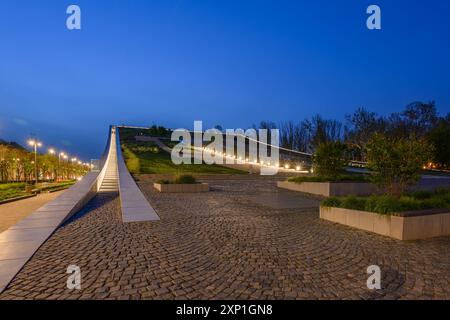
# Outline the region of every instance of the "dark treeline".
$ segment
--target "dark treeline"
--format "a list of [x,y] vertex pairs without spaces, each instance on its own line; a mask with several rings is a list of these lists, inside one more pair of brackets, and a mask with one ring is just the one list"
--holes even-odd
[[313,154],[319,144],[335,141],[345,142],[350,147],[352,160],[365,161],[364,149],[374,133],[381,133],[392,138],[407,138],[413,136],[417,138],[426,138],[434,148],[434,161],[441,167],[450,168],[450,113],[443,117],[439,116],[434,102],[425,103],[421,102],[415,102],[406,106],[405,110],[399,113],[393,113],[387,116],[381,116],[364,108],[358,108],[354,113],[346,115],[344,123],[317,115],[299,122],[291,121],[282,122],[278,124],[268,121],[262,121],[258,127],[262,129],[271,129],[278,128],[280,132],[280,143],[282,147]]

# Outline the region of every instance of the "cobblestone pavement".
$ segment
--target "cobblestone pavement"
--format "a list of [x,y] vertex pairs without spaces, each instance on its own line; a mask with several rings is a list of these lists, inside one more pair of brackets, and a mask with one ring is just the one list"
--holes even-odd
[[[450,237],[422,241],[402,242],[319,220],[317,202],[310,208],[300,208],[303,198],[299,194],[276,190],[275,180],[261,178],[226,180],[210,179],[213,192],[202,194],[157,194],[147,180],[139,183],[162,219],[156,222],[121,224],[117,195],[100,195],[93,199],[87,208],[55,233],[39,250],[0,297],[4,299],[250,299],[449,299],[450,260],[448,253]],[[254,197],[269,198],[273,192],[286,192],[299,199],[299,208],[278,209],[257,203]],[[367,267],[374,264],[379,265],[382,271],[382,290],[370,291],[366,288]],[[81,267],[82,291],[68,290],[66,269],[71,263]]]

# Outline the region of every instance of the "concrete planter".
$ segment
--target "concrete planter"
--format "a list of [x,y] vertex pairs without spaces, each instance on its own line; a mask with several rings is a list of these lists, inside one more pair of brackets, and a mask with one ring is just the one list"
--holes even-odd
[[401,240],[415,240],[450,235],[450,209],[428,210],[400,213],[390,215],[383,215],[375,213],[363,211],[340,208],[322,206],[320,209],[320,218],[326,220],[382,235]]
[[325,197],[336,196],[345,196],[349,195],[362,196],[366,196],[376,194],[380,193],[379,192],[376,186],[371,183],[363,182],[306,182],[298,183],[285,181],[277,182],[277,187],[295,191],[312,194]]
[[154,186],[159,192],[164,193],[191,193],[208,192],[209,190],[209,186],[207,183],[185,184],[167,184],[153,183]]

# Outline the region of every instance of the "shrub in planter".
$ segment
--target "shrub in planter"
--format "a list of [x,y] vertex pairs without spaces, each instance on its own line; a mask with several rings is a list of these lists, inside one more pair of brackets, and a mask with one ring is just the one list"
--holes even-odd
[[329,142],[320,144],[317,148],[315,153],[313,157],[313,164],[315,172],[320,176],[324,176],[329,177],[333,179],[343,173],[344,166],[348,163],[347,152],[347,146],[343,143],[339,141]]
[[364,210],[365,208],[366,200],[363,198],[358,198],[354,196],[349,196],[345,198],[344,199],[341,203],[341,207],[349,209],[360,210]]
[[196,183],[196,179],[191,175],[179,175],[175,177],[174,182],[174,183],[179,184],[194,184]]
[[172,181],[170,180],[165,179],[156,181],[156,183],[161,184],[196,184],[197,182],[195,178],[193,176],[189,175],[177,175]]
[[322,206],[331,207],[335,207],[373,212],[381,214],[389,214],[399,212],[423,210],[424,209],[435,209],[450,208],[450,189],[433,192],[421,193],[413,193],[407,196],[397,197],[388,195],[364,197],[356,197],[352,196],[346,197],[330,197],[321,202]]
[[327,207],[341,207],[341,200],[337,197],[330,197],[322,201],[321,205]]
[[169,180],[163,179],[165,180],[160,180],[156,181],[156,183],[161,184],[169,184],[172,182]]
[[410,195],[416,199],[423,200],[431,198],[433,194],[434,193],[430,191],[418,190]]
[[443,197],[434,197],[427,199],[423,200],[422,205],[423,208],[444,208],[449,206],[450,205],[450,201],[449,201]]
[[385,189],[389,195],[400,196],[408,186],[412,185],[418,181],[420,177],[420,171],[422,167],[431,157],[431,146],[423,139],[417,139],[413,137],[407,138],[394,138],[388,137],[382,134],[375,134],[368,143],[367,148],[367,154],[368,166],[372,173],[373,182],[380,187]]
[[365,210],[382,214],[386,214],[401,211],[401,206],[398,198],[393,197],[388,195],[383,195],[385,196],[375,196],[371,197],[366,201]]

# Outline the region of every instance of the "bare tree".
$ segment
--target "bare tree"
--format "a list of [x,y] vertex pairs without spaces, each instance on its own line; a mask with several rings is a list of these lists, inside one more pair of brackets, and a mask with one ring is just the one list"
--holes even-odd
[[280,143],[281,147],[282,147],[290,149],[296,149],[295,132],[295,127],[296,127],[292,121],[287,121],[289,122],[284,122],[280,123]]
[[344,132],[345,141],[351,146],[353,158],[357,160],[365,161],[364,150],[371,137],[376,133],[382,133],[385,131],[386,123],[384,119],[373,112],[371,112],[362,107],[357,109],[353,114],[346,116],[347,123],[344,129],[345,133]]
[[436,125],[439,119],[434,101],[428,102],[430,103],[416,102],[410,103],[402,113],[394,113],[389,116],[388,121],[389,125],[388,130],[388,135],[390,136],[399,138],[404,137],[409,137],[413,135],[417,137],[425,137],[430,130]]
[[312,117],[311,121],[307,120],[305,121],[305,125],[308,131],[309,129],[310,143],[310,149],[313,151],[321,144],[329,142],[341,140],[342,136],[342,125],[338,120],[333,120],[323,119],[320,115],[316,115]]

